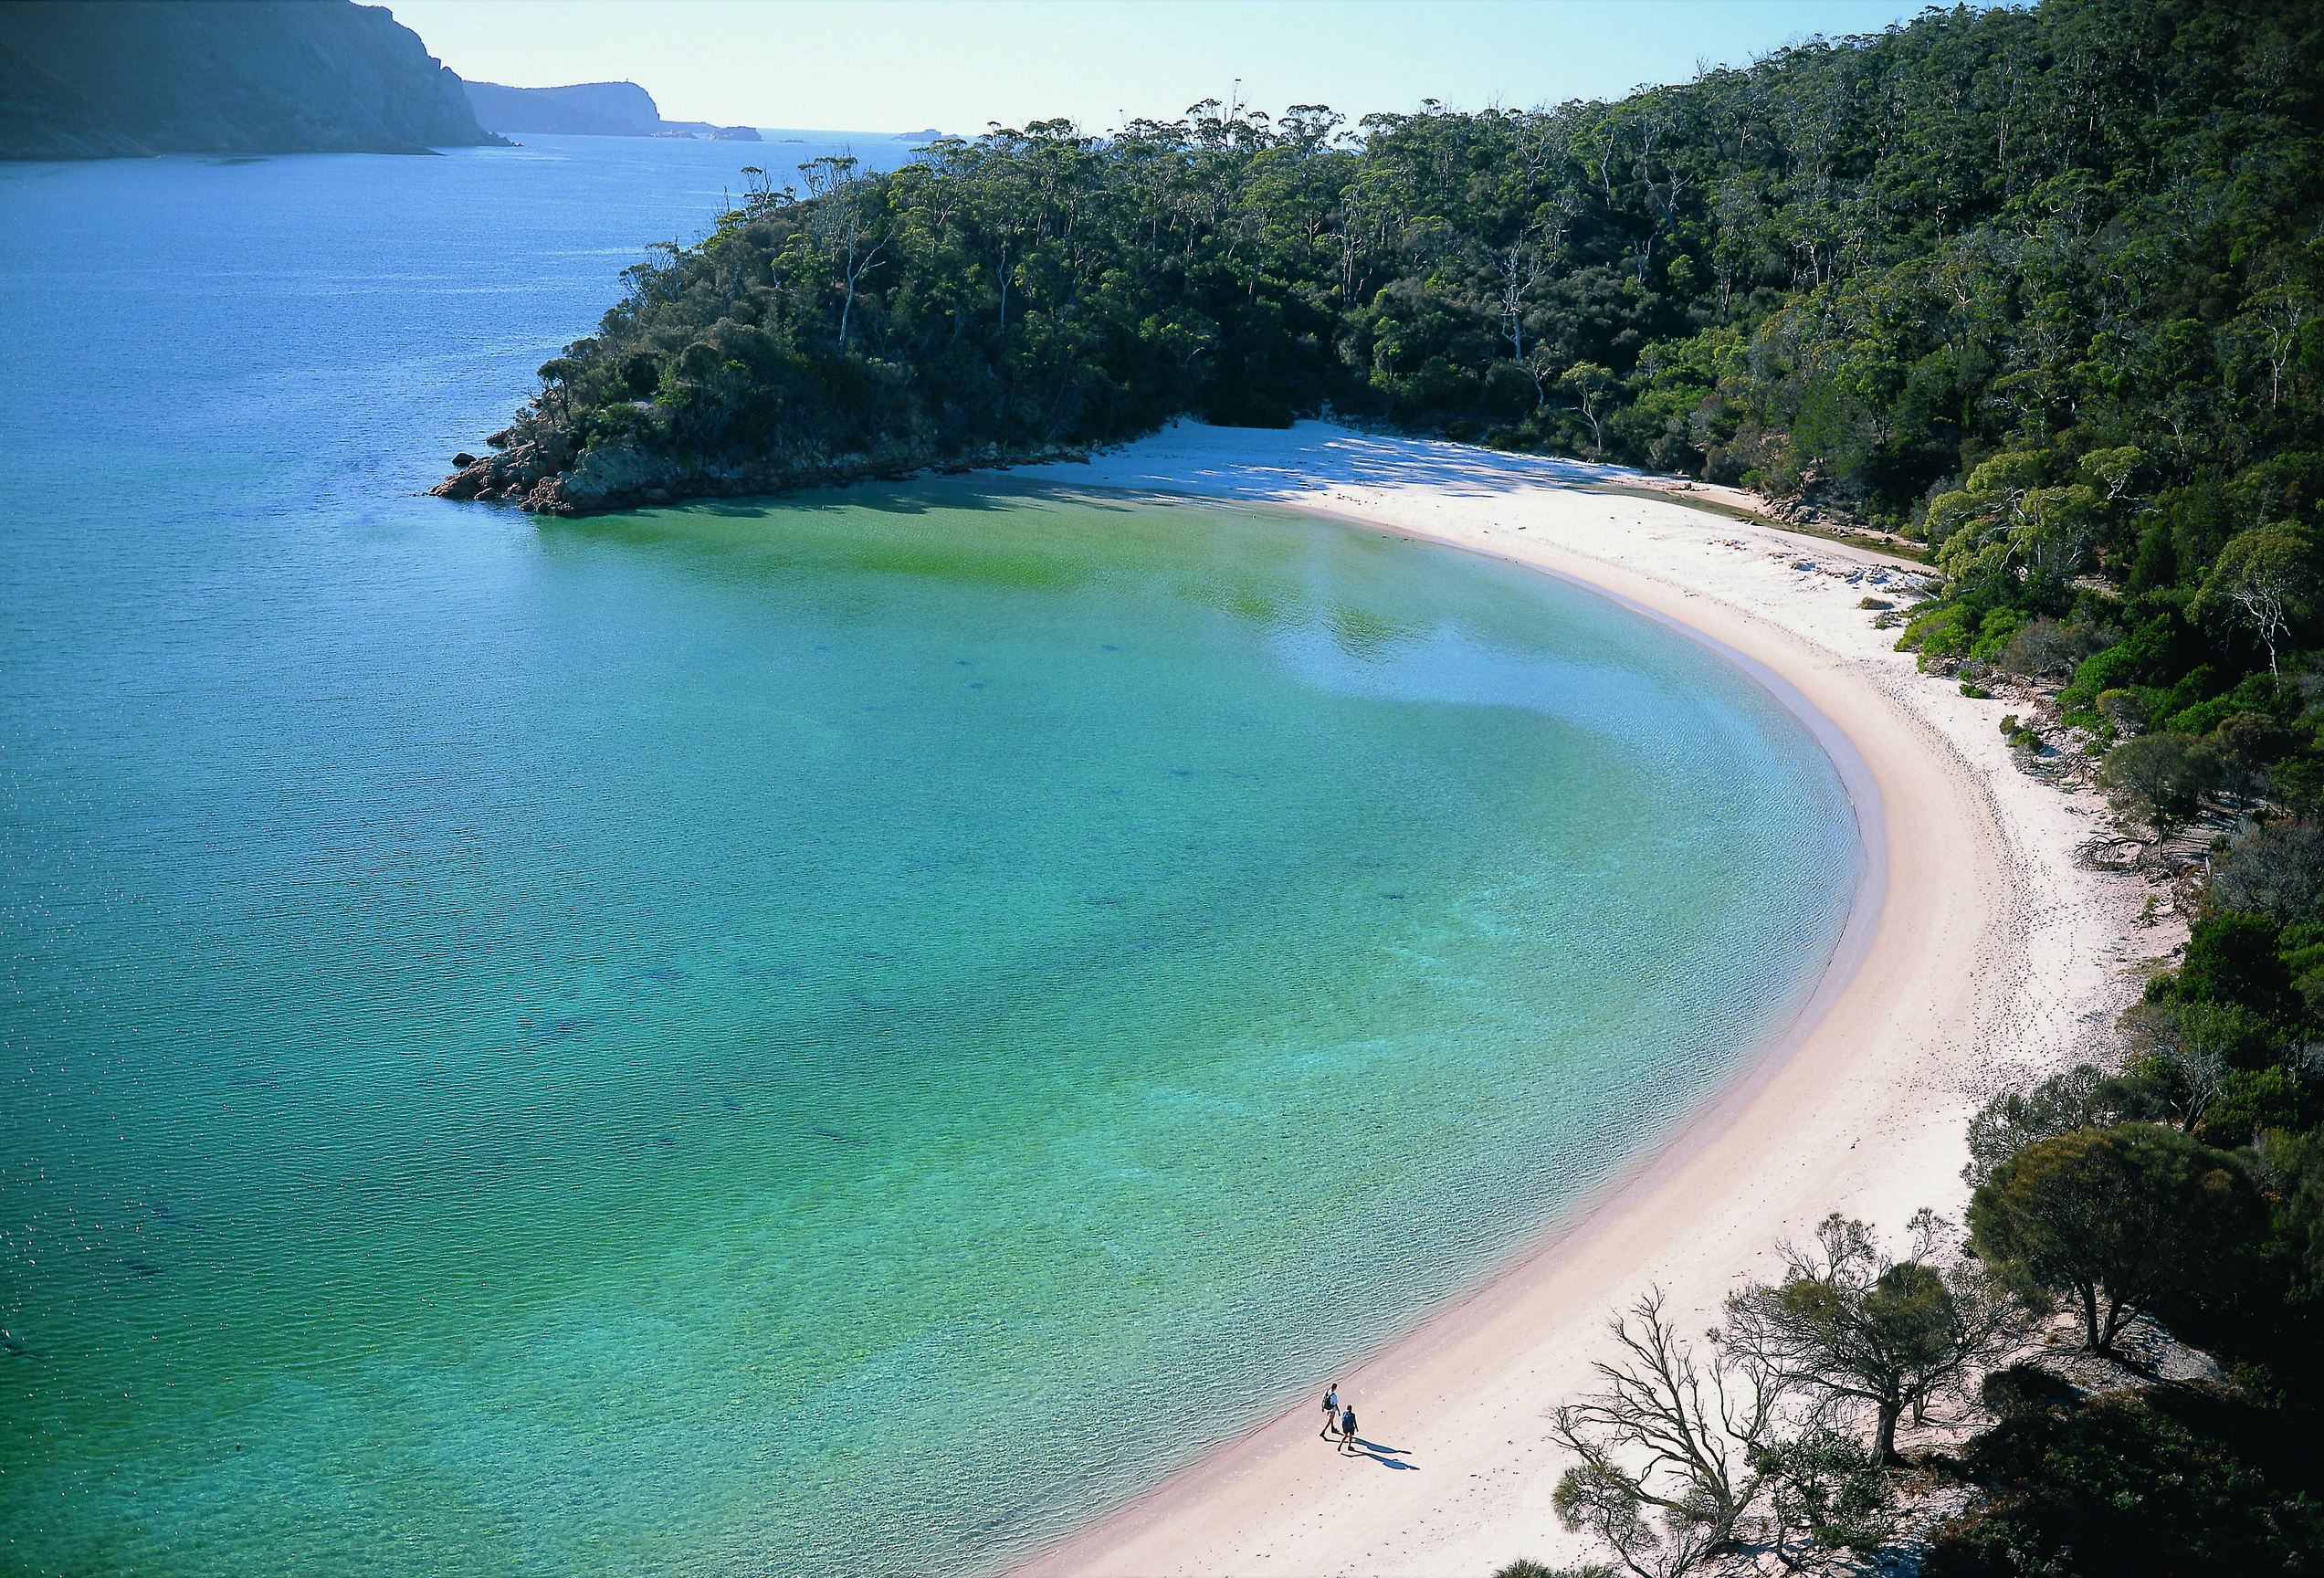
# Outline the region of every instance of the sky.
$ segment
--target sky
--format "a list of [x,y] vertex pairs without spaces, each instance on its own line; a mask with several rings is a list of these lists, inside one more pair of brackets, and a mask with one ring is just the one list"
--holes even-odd
[[1876,31],[1924,8],[1900,0],[388,0],[394,14],[462,77],[524,87],[632,79],[653,93],[665,118],[768,127],[962,133],[1063,116],[1100,132],[1129,118],[1174,119],[1198,100],[1229,98],[1274,112],[1292,103],[1326,103],[1355,119],[1372,110],[1413,111],[1428,97],[1462,110],[1621,96],[1636,85],[1688,79],[1700,63],[1740,65],[1797,38]]

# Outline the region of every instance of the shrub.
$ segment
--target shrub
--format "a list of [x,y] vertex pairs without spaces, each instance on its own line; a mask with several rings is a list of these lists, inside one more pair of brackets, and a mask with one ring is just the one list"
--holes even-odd
[[2324,1508],[2301,1491],[2313,1443],[2302,1423],[2210,1390],[2160,1387],[2091,1400],[2080,1408],[2020,1407],[1968,1445],[1964,1467],[1987,1493],[1982,1509],[1940,1530],[1920,1569],[1922,1578],[2020,1578],[2029,1574],[2104,1574],[2110,1578],[2184,1578],[2188,1575],[2308,1572],[2313,1552],[2324,1547]]
[[1969,655],[1974,661],[1990,662],[1999,658],[2020,630],[2024,615],[2016,609],[2004,607],[1989,611],[1979,623],[1976,636],[1971,646]]
[[2266,915],[2223,910],[2202,917],[2193,924],[2177,980],[2179,996],[2189,1002],[2240,1005],[2268,1017],[2285,1017],[2298,1014],[2300,1005],[2287,965],[2277,951],[2278,927]]
[[2073,1383],[2031,1362],[2022,1362],[1985,1374],[1979,1386],[1979,1401],[1987,1411],[2004,1420],[2020,1414],[2073,1408],[2083,1395]]
[[1896,647],[1898,651],[1919,651],[1924,671],[1932,659],[1943,659],[1965,654],[1976,638],[1978,624],[1976,613],[1962,605],[1950,605],[1917,615],[1907,626]]
[[2095,706],[2099,714],[2126,736],[2141,733],[2149,723],[2149,710],[2135,691],[2124,688],[2103,691],[2096,698]]
[[2031,620],[2019,628],[1999,656],[1999,667],[2029,679],[2071,675],[2081,663],[2121,637],[2119,631],[2088,623],[2064,624],[2045,617]]
[[2070,1071],[2052,1076],[2027,1091],[2006,1091],[1989,1101],[1971,1121],[1967,1137],[1972,1160],[1961,1174],[1972,1186],[1982,1183],[1997,1167],[2034,1143],[2088,1128],[2108,1126],[2121,1116],[2119,1093],[2098,1068],[2086,1063]]
[[2176,1047],[2171,1053],[2151,1055],[2130,1061],[2112,1086],[2119,1094],[2121,1120],[2172,1124],[2190,1132],[2223,1084],[2226,1070],[2217,1060],[2189,1056]]
[[2172,615],[2164,613],[2140,625],[2129,636],[2084,659],[2075,670],[2075,684],[2092,696],[2108,689],[2128,687],[2151,678],[2166,668],[2176,632]]
[[[1814,1552],[1843,1550],[1873,1558],[1895,1540],[1895,1520],[1886,1512],[1888,1499],[1879,1458],[1857,1441],[1827,1427],[1816,1427],[1754,1456],[1753,1467],[1767,1477],[1771,1508],[1766,1529],[1784,1566],[1796,1570]],[[1803,1549],[1795,1554],[1790,1548],[1795,1540]]]
[[2310,820],[2273,822],[2243,837],[2214,862],[2205,898],[2225,910],[2267,915],[2279,923],[2288,923],[2312,911],[2324,893],[2324,827]]
[[653,354],[644,350],[634,350],[621,356],[615,365],[615,375],[622,393],[632,398],[644,398],[651,395],[658,385],[661,376],[660,363]]
[[2155,733],[2129,741],[2108,752],[2098,773],[2099,783],[2118,807],[2157,826],[2185,818],[2199,806],[2201,795],[2216,782],[2216,763],[2211,753],[2196,741],[2172,733]]
[[2240,1002],[2182,1001],[2176,1005],[2181,1045],[2189,1054],[2215,1060],[2224,1069],[2259,1068],[2272,1060],[2279,1042],[2273,1021],[2266,1015]]
[[2324,1298],[2324,1135],[2313,1132],[2304,1135],[2266,1135],[2267,1158],[2277,1173],[2280,1200],[2277,1227],[2287,1245],[2293,1261],[2291,1270],[2297,1296],[2309,1305]]
[[2223,1149],[2235,1149],[2249,1143],[2261,1130],[2306,1131],[2324,1121],[2324,1091],[2312,1080],[2289,1068],[2279,1065],[2259,1069],[2239,1069],[2227,1075],[2207,1111],[2200,1130],[2204,1141]]

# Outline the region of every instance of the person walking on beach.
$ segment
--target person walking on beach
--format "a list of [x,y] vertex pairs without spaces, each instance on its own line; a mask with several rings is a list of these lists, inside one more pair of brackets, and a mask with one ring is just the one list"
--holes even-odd
[[1341,1439],[1339,1449],[1344,1453],[1352,1452],[1357,1437],[1357,1417],[1352,1406],[1347,1406],[1341,1416]]
[[1339,1401],[1337,1389],[1338,1382],[1332,1382],[1323,1395],[1320,1405],[1324,1423],[1319,1433],[1320,1438],[1330,1436],[1338,1425]]

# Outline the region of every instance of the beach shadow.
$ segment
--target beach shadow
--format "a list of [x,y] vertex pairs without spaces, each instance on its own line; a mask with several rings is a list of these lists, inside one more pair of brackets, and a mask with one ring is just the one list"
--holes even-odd
[[1354,1443],[1360,1451],[1344,1455],[1366,1457],[1385,1467],[1400,1470],[1417,1471],[1417,1464],[1397,1460],[1405,1450],[1370,1442],[1359,1436]]

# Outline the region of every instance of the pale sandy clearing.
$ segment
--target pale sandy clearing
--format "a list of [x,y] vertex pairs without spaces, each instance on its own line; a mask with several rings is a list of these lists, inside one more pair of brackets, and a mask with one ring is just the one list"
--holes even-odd
[[2101,808],[2016,773],[1996,726],[2003,703],[1972,701],[1916,670],[1856,605],[1897,562],[1656,500],[1590,490],[1650,482],[1633,472],[1302,425],[1286,433],[1183,426],[1092,463],[1019,470],[1027,481],[1301,506],[1523,563],[1589,584],[1718,642],[1838,727],[1876,789],[1881,881],[1876,923],[1859,927],[1803,1022],[1747,1082],[1588,1219],[1461,1305],[1341,1378],[1369,1439],[1395,1446],[1405,1469],[1334,1453],[1316,1437],[1311,1404],[1259,1428],[1034,1562],[1025,1574],[1251,1574],[1475,1575],[1523,1555],[1555,1562],[1584,1553],[1555,1526],[1550,1495],[1565,1464],[1546,1441],[1546,1411],[1587,1386],[1587,1362],[1606,1352],[1604,1316],[1657,1282],[1688,1330],[1700,1331],[1740,1278],[1770,1269],[1769,1246],[1838,1208],[1895,1229],[1920,1204],[1959,1215],[1965,1117],[2000,1079],[2066,1063],[2100,1036],[2140,978],[2129,965],[2177,939],[2134,924],[2145,889],[2077,868],[2069,855]]

